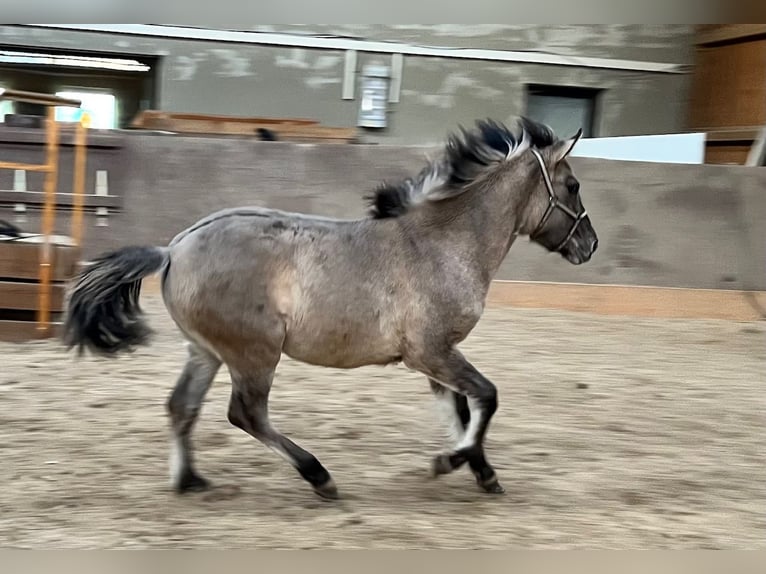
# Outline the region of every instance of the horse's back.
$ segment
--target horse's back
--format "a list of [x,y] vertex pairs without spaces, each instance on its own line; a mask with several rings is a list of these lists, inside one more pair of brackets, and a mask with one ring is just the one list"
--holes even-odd
[[256,206],[229,208],[214,212],[202,218],[174,237],[169,244],[171,248],[188,237],[208,228],[218,229],[235,226],[237,222],[245,222],[255,232],[273,227],[280,228],[281,225],[306,229],[326,229],[353,223],[353,220],[333,218]]

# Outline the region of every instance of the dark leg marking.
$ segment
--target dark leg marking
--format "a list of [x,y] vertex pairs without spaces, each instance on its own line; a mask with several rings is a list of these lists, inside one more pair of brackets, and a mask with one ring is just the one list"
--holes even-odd
[[268,416],[268,398],[274,371],[269,370],[257,374],[249,373],[243,376],[232,371],[232,392],[228,416],[230,423],[243,430],[279,454],[294,466],[301,476],[308,482],[319,496],[328,499],[338,499],[337,489],[330,474],[316,457],[283,435],[270,424]]
[[187,362],[166,404],[170,417],[173,436],[171,447],[171,483],[178,493],[206,490],[210,483],[195,471],[191,434],[199,414],[203,400],[221,364],[219,360],[195,345],[190,344]]
[[461,423],[465,431],[470,421],[470,411],[468,405],[467,398],[463,395],[450,391],[454,397],[456,410]]
[[[497,409],[497,391],[495,386],[456,351],[452,350],[447,357],[435,361],[435,366],[428,369],[428,375],[456,394],[455,403],[456,413],[465,429],[465,434],[453,452],[436,456],[432,464],[432,473],[436,476],[449,473],[467,463],[481,488],[490,493],[501,493],[505,491],[498,481],[495,471],[486,459],[483,443],[492,417]],[[433,392],[446,392],[436,388],[432,381]]]

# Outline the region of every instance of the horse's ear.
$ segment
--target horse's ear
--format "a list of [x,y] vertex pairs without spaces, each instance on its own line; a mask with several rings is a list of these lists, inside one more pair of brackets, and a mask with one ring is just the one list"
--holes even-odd
[[551,152],[551,160],[554,165],[558,163],[568,156],[576,144],[582,136],[583,131],[580,128],[575,135],[569,139],[556,142],[552,147]]

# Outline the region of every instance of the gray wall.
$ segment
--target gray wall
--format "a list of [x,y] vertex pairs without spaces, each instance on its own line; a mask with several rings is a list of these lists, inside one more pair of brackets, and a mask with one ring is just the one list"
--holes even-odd
[[645,24],[547,25],[469,24],[397,24],[389,25],[371,24],[317,25],[313,24],[291,25],[255,25],[250,28],[255,31],[267,32],[334,35],[379,41],[393,41],[411,44],[499,50],[539,50],[566,55],[680,63],[693,64],[693,41],[694,27],[690,25],[664,24],[655,25]]
[[[276,117],[311,117],[327,125],[350,127],[356,124],[359,100],[341,100],[344,59],[343,51],[204,42],[8,26],[0,26],[0,44],[32,47],[106,51],[124,54],[161,56],[159,89],[160,107],[167,111]],[[690,77],[686,75],[473,60],[405,56],[400,103],[390,104],[389,127],[383,131],[365,131],[364,141],[394,144],[435,144],[457,123],[469,123],[478,117],[490,116],[502,120],[525,111],[525,83],[559,84],[605,89],[595,135],[606,136],[679,132],[684,130]],[[691,26],[681,25],[595,25],[591,26],[421,25],[355,25],[347,26],[304,26],[252,27],[264,31],[307,33],[336,33],[376,40],[400,41],[424,45],[469,47],[506,50],[543,50],[562,54],[687,64],[692,62]],[[361,52],[357,65],[359,70],[369,63],[389,64],[389,56]]]
[[[600,237],[600,247],[591,263],[576,267],[524,240],[513,247],[498,276],[505,279],[683,287],[766,290],[766,169],[732,166],[655,164],[572,158],[572,163],[582,185],[583,199]],[[109,217],[109,227],[97,227],[94,213],[86,215],[86,257],[126,244],[165,244],[182,229],[213,210],[244,205],[258,205],[339,217],[364,216],[363,196],[383,180],[409,175],[422,167],[426,148],[358,145],[343,146],[255,142],[247,139],[170,136],[126,133],[117,144],[113,139],[92,150],[88,166],[110,169],[110,193],[122,197],[123,210]],[[66,149],[63,158],[62,191],[68,190],[70,160]],[[12,220],[12,206],[0,207],[0,218]],[[59,215],[59,230],[67,233],[67,215]],[[25,225],[31,232],[39,229],[38,217]],[[29,148],[27,154],[40,153]]]

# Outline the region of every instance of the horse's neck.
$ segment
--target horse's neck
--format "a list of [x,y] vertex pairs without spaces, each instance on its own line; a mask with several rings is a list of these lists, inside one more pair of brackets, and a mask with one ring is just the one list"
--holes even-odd
[[481,192],[476,195],[474,207],[475,213],[473,219],[480,222],[476,232],[477,242],[481,250],[478,260],[492,280],[509,251],[517,236],[517,227],[520,222],[520,212],[524,207],[524,199],[526,192],[520,187],[515,185],[510,189],[506,189],[502,191],[498,188]]
[[453,204],[448,207],[435,204],[428,208],[429,213],[423,214],[418,223],[419,231],[430,239],[429,243],[436,246],[448,256],[461,258],[464,269],[480,278],[487,287],[505,258],[515,238],[514,231],[516,218],[514,207],[507,202],[500,201],[488,193],[484,196],[459,196]]
[[516,237],[514,234],[515,220],[511,213],[506,214],[503,209],[499,209],[494,212],[490,211],[486,218],[487,224],[477,232],[477,243],[479,247],[479,253],[477,261],[490,282],[493,279],[509,251]]

